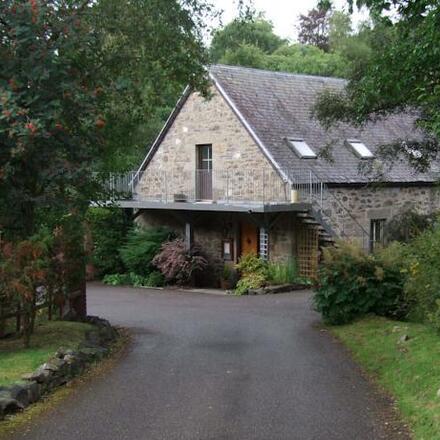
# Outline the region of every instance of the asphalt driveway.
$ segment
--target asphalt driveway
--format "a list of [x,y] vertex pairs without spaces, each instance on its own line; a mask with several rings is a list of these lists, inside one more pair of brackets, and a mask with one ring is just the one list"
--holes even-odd
[[318,317],[310,308],[310,293],[304,292],[256,297],[236,297],[191,293],[110,287],[93,284],[88,289],[89,313],[107,318],[116,324],[131,328],[134,341],[129,351],[106,376],[93,380],[44,416],[38,419],[28,432],[16,435],[13,439],[52,440],[221,440],[371,440],[385,439],[383,412],[386,408],[340,346],[325,332],[320,330]]

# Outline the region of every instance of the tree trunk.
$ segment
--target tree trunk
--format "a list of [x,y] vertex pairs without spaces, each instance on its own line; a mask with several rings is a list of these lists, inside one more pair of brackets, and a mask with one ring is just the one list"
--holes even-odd
[[30,346],[31,330],[31,312],[27,307],[23,316],[23,343],[25,348],[29,348]]

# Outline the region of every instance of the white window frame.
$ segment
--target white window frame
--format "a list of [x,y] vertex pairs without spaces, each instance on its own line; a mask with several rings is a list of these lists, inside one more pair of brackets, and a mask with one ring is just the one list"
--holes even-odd
[[292,150],[296,153],[299,158],[304,159],[316,159],[317,155],[310,146],[306,143],[304,139],[300,138],[288,138],[287,141]]
[[374,154],[362,141],[354,139],[348,139],[347,142],[357,156],[361,159],[372,159],[375,157]]

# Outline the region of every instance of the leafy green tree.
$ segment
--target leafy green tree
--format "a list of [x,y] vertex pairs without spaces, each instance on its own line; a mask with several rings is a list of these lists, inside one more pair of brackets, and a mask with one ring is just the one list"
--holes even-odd
[[260,48],[253,45],[247,44],[242,44],[234,50],[228,49],[220,60],[222,64],[243,66],[263,69],[267,68],[266,58],[267,56]]
[[93,178],[93,171],[114,165],[116,157],[119,167],[123,167],[123,152],[131,150],[129,155],[136,155],[144,135],[152,135],[172,97],[187,83],[202,91],[206,91],[205,65],[207,58],[202,39],[203,19],[210,9],[204,0],[136,0],[130,3],[120,0],[28,0],[4,0],[0,5],[0,224],[9,235],[28,237],[34,232],[39,219],[59,216],[66,212],[83,213],[99,189]]
[[205,66],[208,61],[207,52],[204,46],[203,36],[204,24],[213,13],[211,7],[203,0],[139,0],[128,2],[124,0],[98,0],[93,7],[90,19],[98,34],[102,67],[99,72],[102,88],[103,114],[107,123],[103,131],[108,153],[101,160],[104,169],[115,170],[131,169],[137,166],[147,147],[156,135],[174,104],[177,97],[187,84],[199,90],[206,90]]
[[270,55],[266,56],[266,68],[276,71],[280,71],[327,76],[344,77],[347,72],[347,64],[341,53],[328,53],[317,47],[309,45],[291,44],[282,47]]
[[244,47],[256,47],[264,53],[271,53],[286,42],[273,32],[273,24],[267,20],[260,14],[256,15],[249,17],[235,19],[223,28],[215,32],[212,41],[210,49],[211,58],[213,62],[223,62],[226,55],[230,57],[232,53]]
[[[440,64],[440,4],[433,0],[422,1],[384,0],[360,0],[355,3],[359,6],[368,6],[375,20],[375,26],[369,35],[371,52],[367,61],[357,69],[352,71],[346,93],[336,95],[328,93],[321,97],[315,112],[324,124],[330,125],[342,120],[354,123],[362,124],[369,120],[405,110],[416,109],[418,113],[418,126],[426,130],[426,135],[421,141],[401,142],[382,147],[380,153],[388,159],[404,156],[416,169],[424,170],[437,155],[439,150],[438,140],[440,136],[440,72],[438,68]],[[386,14],[392,8],[396,9],[393,20]]]
[[353,33],[351,17],[350,15],[342,11],[336,11],[333,11],[329,19],[328,41],[330,49],[333,51],[343,49],[343,45],[347,39],[349,39]]
[[121,273],[125,270],[118,250],[125,242],[128,231],[131,223],[126,212],[116,207],[90,207],[86,214],[86,229],[89,231],[90,261],[96,271],[96,276],[101,277],[107,274]]
[[[353,32],[350,15],[343,12],[332,9],[328,2],[318,7],[319,11],[324,11],[325,21],[325,26],[312,26],[309,31],[313,33],[308,44],[300,43],[289,43],[274,34],[271,23],[263,20],[254,10],[247,14],[242,14],[239,19],[235,20],[216,33],[210,49],[211,54],[214,60],[224,64],[251,67],[279,71],[327,76],[346,77],[350,75],[352,71],[358,70],[369,56],[369,27],[363,24],[359,32]],[[325,50],[320,48],[315,33],[319,31],[325,36]],[[263,26],[267,30],[263,32],[265,38],[260,37]],[[310,12],[307,19],[312,20]],[[276,40],[276,44],[268,44]]]
[[102,152],[102,137],[99,130],[106,123],[99,112],[100,97],[97,81],[89,67],[97,63],[97,40],[93,30],[84,18],[89,6],[87,1],[28,1],[7,0],[0,3],[0,107],[0,224],[6,229],[28,237],[34,232],[37,207],[62,207],[66,209],[78,203],[85,202],[90,193],[87,164]]

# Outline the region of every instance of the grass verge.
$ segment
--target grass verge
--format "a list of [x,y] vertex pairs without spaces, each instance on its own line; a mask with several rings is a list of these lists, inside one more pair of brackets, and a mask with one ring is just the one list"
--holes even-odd
[[[398,322],[376,317],[369,317],[349,325],[332,327],[330,331],[352,351],[354,359],[369,372],[384,389],[392,394],[403,417],[412,429],[414,440],[427,440],[440,439],[440,395],[437,394],[440,388],[440,336],[433,330],[425,325],[405,322]],[[404,340],[406,334],[410,339]]]
[[72,348],[76,348],[79,343],[83,341],[87,330],[92,329],[92,325],[82,323],[59,321],[42,321],[36,328],[34,333],[31,338],[31,347],[27,349],[23,348],[23,343],[21,338],[16,337],[0,340],[0,385],[7,385],[19,380],[25,374],[31,372],[48,359],[59,347]]
[[18,434],[31,435],[34,424],[44,423],[44,417],[50,417],[51,413],[61,406],[63,401],[68,398],[73,399],[77,393],[88,386],[92,380],[105,380],[106,377],[125,354],[129,348],[131,340],[130,334],[124,329],[119,329],[120,336],[112,346],[110,356],[94,364],[83,374],[75,378],[64,386],[57,388],[49,394],[43,396],[43,399],[33,404],[21,412],[8,416],[4,421],[0,422],[0,440],[10,440],[14,434]]

